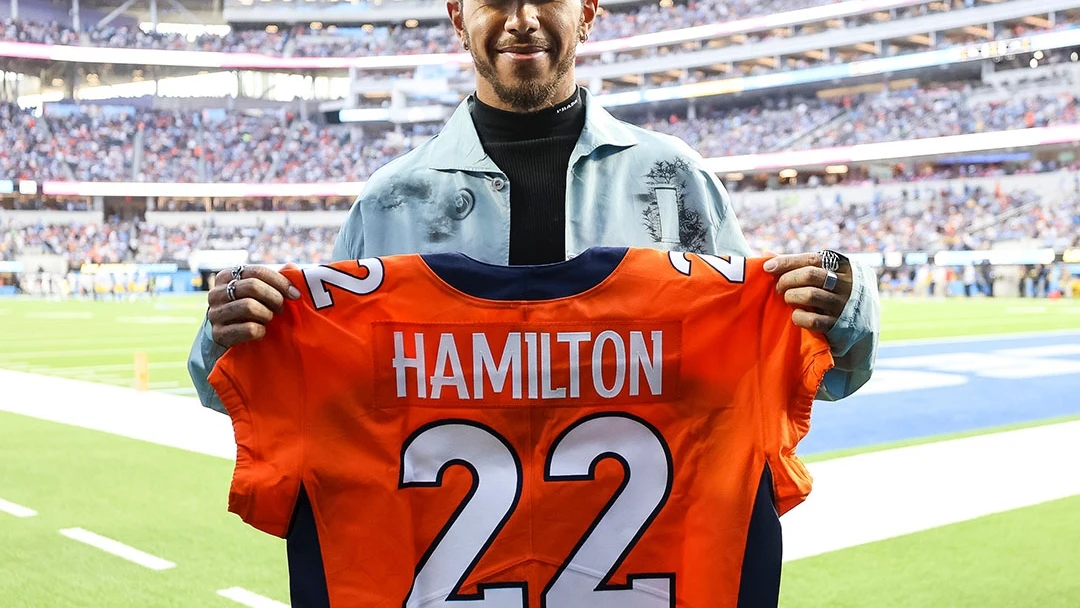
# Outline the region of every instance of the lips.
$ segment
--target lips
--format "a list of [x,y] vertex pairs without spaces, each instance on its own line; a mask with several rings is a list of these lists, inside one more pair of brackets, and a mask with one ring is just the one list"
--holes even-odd
[[546,52],[546,49],[542,47],[533,45],[515,45],[507,47],[499,49],[500,53],[523,55],[529,55]]

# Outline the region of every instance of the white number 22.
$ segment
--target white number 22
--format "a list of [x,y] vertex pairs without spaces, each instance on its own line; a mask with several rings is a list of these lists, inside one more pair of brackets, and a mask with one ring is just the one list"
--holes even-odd
[[[622,413],[605,413],[585,417],[569,427],[554,441],[545,464],[545,482],[592,481],[595,465],[604,458],[614,458],[624,466],[625,480],[576,545],[542,593],[540,608],[674,608],[673,574],[627,575],[627,585],[615,586],[608,582],[664,505],[671,491],[672,467],[670,451],[658,431],[641,419]],[[465,420],[442,420],[419,429],[405,443],[402,452],[400,488],[441,486],[442,471],[453,464],[464,466],[472,473],[473,487],[420,560],[411,590],[403,603],[404,608],[464,607],[483,608],[528,608],[524,582],[511,582],[479,585],[475,595],[460,594],[459,589],[511,515],[521,495],[523,477],[520,460],[507,441],[490,428]]]

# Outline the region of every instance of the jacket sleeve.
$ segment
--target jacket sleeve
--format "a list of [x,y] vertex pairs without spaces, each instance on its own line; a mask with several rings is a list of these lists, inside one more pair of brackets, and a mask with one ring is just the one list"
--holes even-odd
[[[219,358],[225,353],[226,349],[213,341],[211,324],[208,319],[204,319],[190,352],[187,367],[201,403],[206,407],[222,413],[226,411],[224,406],[208,380],[209,375]],[[345,223],[337,236],[333,252],[333,261],[363,258],[363,229],[359,198],[354,204]]]
[[208,319],[204,319],[188,357],[187,367],[200,401],[203,406],[222,413],[227,413],[224,406],[208,380],[208,376],[213,369],[217,361],[225,352],[225,348],[212,340],[212,326]]
[[[852,394],[869,380],[874,366],[880,330],[880,307],[874,270],[866,264],[852,261],[852,293],[841,315],[834,326],[826,335],[836,365],[826,373],[817,395],[820,400],[834,401]],[[710,245],[713,254],[753,255],[740,227],[725,187],[712,172],[702,168],[697,173],[693,186],[704,200],[711,200],[714,226]]]
[[880,331],[880,306],[875,273],[872,268],[862,262],[850,261],[853,280],[851,296],[833,328],[826,334],[836,366],[826,374],[818,393],[818,399],[833,401],[850,395],[867,382],[871,376],[875,362]]
[[364,240],[361,196],[354,203],[344,224],[340,230],[336,239],[332,255],[332,261],[339,261],[364,258]]

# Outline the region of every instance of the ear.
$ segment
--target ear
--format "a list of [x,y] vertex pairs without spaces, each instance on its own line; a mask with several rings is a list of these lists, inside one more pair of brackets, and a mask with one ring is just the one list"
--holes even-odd
[[582,27],[585,34],[590,33],[596,17],[598,6],[598,0],[582,0],[582,6],[583,10],[582,19]]
[[446,6],[448,15],[455,30],[459,38],[460,38],[464,29],[462,10],[462,4],[463,0],[447,0]]

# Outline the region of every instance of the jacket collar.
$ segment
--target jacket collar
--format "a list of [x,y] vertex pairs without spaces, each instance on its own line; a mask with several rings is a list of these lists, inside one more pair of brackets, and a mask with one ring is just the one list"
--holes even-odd
[[[440,133],[432,142],[432,159],[430,169],[448,171],[469,171],[500,174],[502,173],[484,150],[472,119],[471,110],[475,98],[471,95],[459,104]],[[600,105],[589,91],[585,88],[586,119],[584,128],[572,155],[571,165],[581,158],[604,146],[627,148],[636,145],[637,140],[628,126],[616,119]]]

